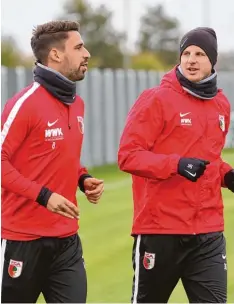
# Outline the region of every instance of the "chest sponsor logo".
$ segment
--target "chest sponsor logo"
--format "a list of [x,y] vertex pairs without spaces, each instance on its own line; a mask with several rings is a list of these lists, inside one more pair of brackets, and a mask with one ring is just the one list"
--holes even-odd
[[46,129],[45,132],[45,141],[50,141],[63,140],[64,138],[64,137],[63,133],[62,128],[55,128],[51,129]]
[[192,119],[187,118],[183,118],[182,120],[181,118],[181,125],[191,126],[192,124]]
[[191,115],[191,112],[180,112],[180,119],[181,125],[186,126],[191,126],[192,124],[192,120],[189,116],[190,113]]

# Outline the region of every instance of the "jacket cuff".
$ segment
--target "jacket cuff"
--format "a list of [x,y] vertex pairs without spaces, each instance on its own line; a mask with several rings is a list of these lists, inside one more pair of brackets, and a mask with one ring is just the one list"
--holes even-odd
[[78,183],[79,187],[82,192],[85,192],[84,183],[85,179],[90,178],[92,178],[92,176],[88,174],[82,174],[79,179]]
[[233,192],[234,192],[234,169],[231,170],[225,174],[224,178],[224,182],[226,187]]
[[47,207],[47,204],[49,199],[53,192],[47,188],[46,187],[42,187],[40,192],[36,200],[36,202],[45,207]]

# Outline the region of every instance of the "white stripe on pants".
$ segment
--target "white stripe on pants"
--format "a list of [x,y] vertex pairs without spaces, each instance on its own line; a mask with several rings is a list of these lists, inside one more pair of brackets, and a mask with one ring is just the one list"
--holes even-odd
[[137,237],[137,241],[135,251],[135,268],[134,285],[134,289],[133,304],[136,304],[137,302],[139,280],[139,276],[140,260],[140,249],[141,235],[138,235]]
[[2,291],[2,287],[3,271],[4,267],[5,255],[6,245],[7,241],[4,239],[2,239],[1,248],[1,280],[0,278],[1,282],[0,280],[1,288],[1,293]]

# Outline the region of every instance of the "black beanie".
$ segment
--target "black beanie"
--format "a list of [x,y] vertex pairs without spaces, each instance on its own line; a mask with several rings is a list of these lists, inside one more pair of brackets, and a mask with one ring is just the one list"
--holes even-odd
[[204,50],[210,61],[212,65],[212,67],[216,64],[217,60],[217,39],[215,31],[211,28],[207,27],[199,27],[190,31],[186,34],[185,34],[181,40],[180,45],[180,58],[182,54],[182,53],[187,47],[191,45],[195,45],[199,47]]

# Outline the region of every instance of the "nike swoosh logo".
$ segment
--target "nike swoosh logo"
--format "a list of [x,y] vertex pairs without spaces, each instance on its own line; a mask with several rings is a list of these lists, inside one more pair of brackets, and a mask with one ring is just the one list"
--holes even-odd
[[180,113],[180,117],[182,117],[186,116],[192,112],[188,112],[186,113]]
[[52,122],[53,123],[48,122],[48,127],[50,127],[57,123],[58,119],[56,121]]
[[225,259],[226,259],[226,255],[222,254],[222,258]]
[[194,173],[194,174],[186,170],[185,171],[193,177],[196,177],[196,173]]

